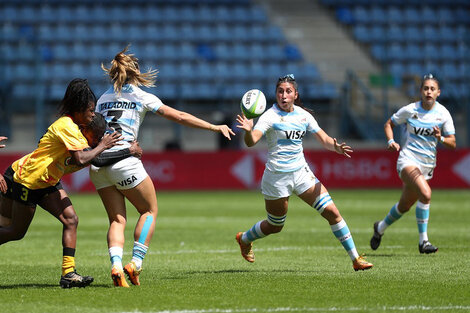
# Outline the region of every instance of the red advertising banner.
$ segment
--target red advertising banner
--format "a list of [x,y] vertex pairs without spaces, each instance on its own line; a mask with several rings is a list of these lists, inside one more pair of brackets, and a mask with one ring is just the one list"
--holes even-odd
[[[145,168],[152,179],[157,190],[192,190],[253,189],[259,188],[267,152],[255,150],[242,150],[240,151],[201,152],[178,152],[144,153],[143,160]],[[354,152],[351,159],[345,157],[329,151],[305,151],[306,158],[314,173],[327,188],[399,188],[401,183],[396,171],[396,159],[399,153],[394,153],[383,150],[363,150]],[[433,188],[470,188],[470,149],[463,149],[454,151],[442,149],[438,153],[438,164],[435,170],[433,178],[430,182]],[[66,189],[73,192],[93,191],[94,187],[89,178],[88,169],[84,169],[63,178],[62,182]],[[0,154],[0,168],[2,172],[15,160],[22,156],[15,154]]]

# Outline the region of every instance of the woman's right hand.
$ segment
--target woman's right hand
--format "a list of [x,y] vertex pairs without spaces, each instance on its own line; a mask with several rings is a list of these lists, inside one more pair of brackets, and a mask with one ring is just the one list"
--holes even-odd
[[247,119],[243,114],[241,115],[237,115],[237,122],[240,124],[235,126],[246,131],[247,132],[248,132],[252,131],[254,123],[252,119]]
[[100,146],[101,144],[103,148],[104,146],[104,150],[108,149],[116,145],[119,145],[118,142],[123,139],[122,138],[121,134],[119,132],[115,131],[114,133],[108,134],[108,133],[103,136],[99,144]]
[[7,184],[3,176],[0,173],[0,191],[5,194],[6,193],[8,189]]
[[138,141],[133,141],[132,140],[131,145],[129,148],[130,152],[133,156],[138,158],[140,159],[142,155],[143,151],[141,147],[140,146]]
[[400,145],[396,142],[390,142],[392,143],[388,144],[387,150],[395,152],[400,150]]

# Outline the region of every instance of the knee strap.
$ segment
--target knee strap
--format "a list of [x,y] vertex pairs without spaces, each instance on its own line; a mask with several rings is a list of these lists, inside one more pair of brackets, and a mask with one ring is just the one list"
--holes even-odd
[[285,222],[286,218],[286,215],[280,216],[276,216],[269,213],[267,215],[267,219],[268,223],[274,226],[283,226]]
[[314,208],[321,214],[327,206],[333,203],[331,197],[328,192],[324,193],[323,193],[318,196],[313,203],[312,206]]

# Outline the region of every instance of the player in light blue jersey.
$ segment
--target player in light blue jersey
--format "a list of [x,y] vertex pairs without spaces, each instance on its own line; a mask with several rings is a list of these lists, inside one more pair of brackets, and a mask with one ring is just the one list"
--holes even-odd
[[262,193],[265,199],[265,208],[267,212],[267,218],[258,222],[249,230],[237,233],[236,240],[239,244],[242,256],[249,262],[255,262],[255,257],[252,249],[253,241],[281,231],[286,219],[288,208],[288,200],[292,193],[296,194],[305,202],[317,210],[329,223],[332,231],[348,253],[353,263],[354,270],[365,270],[374,266],[358,254],[353,239],[346,223],[342,217],[323,184],[318,180],[310,169],[305,159],[303,152],[302,140],[307,133],[312,133],[325,148],[350,158],[352,149],[344,143],[338,144],[336,139],[330,137],[321,129],[310,111],[303,107],[300,101],[297,83],[293,75],[290,74],[279,78],[276,87],[276,103],[261,116],[255,126],[253,122],[244,116],[237,116],[238,127],[245,131],[244,141],[248,147],[254,146],[264,135],[268,143],[268,156],[262,180]]
[[[154,232],[158,208],[155,188],[142,163],[139,158],[132,157],[109,166],[90,168],[90,177],[100,196],[107,212],[110,225],[107,238],[110,258],[112,264],[111,275],[115,286],[124,287],[129,287],[123,274],[127,274],[132,284],[140,285],[139,275],[142,269],[142,263]],[[218,132],[230,140],[233,131],[226,125],[214,125],[185,112],[174,109],[166,105],[156,96],[142,90],[138,86],[153,87],[156,76],[156,71],[140,72],[138,59],[131,54],[126,54],[128,46],[113,58],[110,69],[102,66],[114,85],[98,99],[96,111],[104,115],[110,126],[123,135],[122,144],[112,150],[128,148],[130,142],[137,140],[140,126],[147,112],[150,111],[170,120],[186,126]],[[134,231],[134,242],[132,260],[124,268],[122,264],[123,247],[125,239],[124,234],[126,222],[126,209],[125,202],[126,198],[134,205],[140,215]]]
[[[371,248],[375,250],[379,247],[385,229],[396,221],[416,203],[416,218],[419,234],[419,252],[428,254],[437,252],[438,248],[431,244],[428,239],[427,229],[431,196],[431,189],[427,181],[432,178],[437,159],[437,152],[436,148],[439,142],[446,147],[454,149],[456,147],[455,130],[452,118],[447,109],[437,101],[440,91],[439,81],[431,74],[424,77],[421,86],[421,101],[409,104],[398,110],[384,125],[384,129],[387,140],[388,150],[393,151],[400,151],[397,163],[397,171],[403,183],[403,188],[401,198],[391,209],[384,219],[374,223],[374,233],[370,241]],[[406,126],[406,137],[402,148],[393,138],[393,127],[403,124]]]

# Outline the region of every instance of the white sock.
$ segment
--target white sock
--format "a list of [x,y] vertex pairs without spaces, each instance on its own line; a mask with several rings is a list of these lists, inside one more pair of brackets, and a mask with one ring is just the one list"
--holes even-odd
[[110,247],[108,251],[109,251],[110,260],[112,264],[112,267],[116,267],[121,270],[123,269],[122,264],[122,262],[123,248],[114,246],[115,247]]

